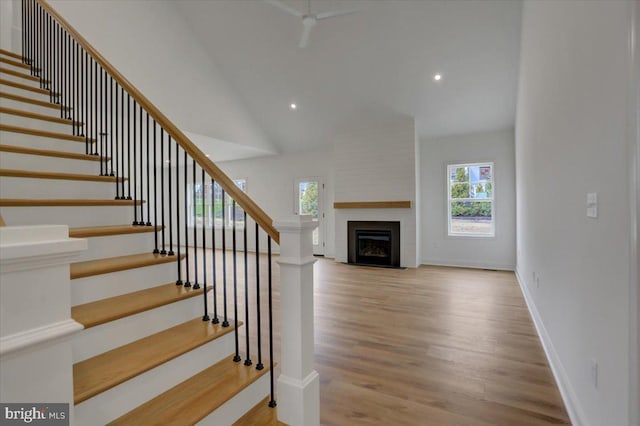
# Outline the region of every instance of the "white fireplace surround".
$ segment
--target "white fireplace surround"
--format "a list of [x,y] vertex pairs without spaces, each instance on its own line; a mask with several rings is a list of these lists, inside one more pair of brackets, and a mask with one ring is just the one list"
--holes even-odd
[[417,267],[416,234],[416,223],[415,219],[416,215],[414,208],[408,209],[337,209],[335,212],[335,228],[336,232],[335,249],[335,261],[347,263],[348,259],[348,221],[400,221],[400,266],[413,268]]

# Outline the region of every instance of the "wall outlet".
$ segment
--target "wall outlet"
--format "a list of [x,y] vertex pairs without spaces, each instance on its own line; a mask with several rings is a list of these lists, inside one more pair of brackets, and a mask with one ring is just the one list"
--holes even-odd
[[591,360],[591,380],[593,387],[597,389],[598,387],[598,377],[599,369],[597,360],[594,358],[592,359]]

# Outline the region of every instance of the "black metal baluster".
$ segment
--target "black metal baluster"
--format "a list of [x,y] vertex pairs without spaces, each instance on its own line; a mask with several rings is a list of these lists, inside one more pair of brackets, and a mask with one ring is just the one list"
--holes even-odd
[[[154,193],[154,223],[155,227],[154,232],[154,247],[153,254],[159,254],[158,235],[158,218],[157,201],[158,197],[157,180],[157,126],[155,119],[153,122],[153,165]],[[178,268],[178,273],[180,273],[180,268]]]
[[[260,263],[259,240],[259,226],[257,222],[255,224],[255,244],[256,266],[256,303],[257,311],[256,315],[257,323],[256,325],[257,329],[257,339],[258,361],[256,367],[257,370],[261,370],[265,368],[262,362],[262,344],[261,315],[260,292]],[[246,220],[245,225],[246,227]]]
[[58,98],[58,102],[60,106],[60,117],[64,117],[64,89],[63,66],[64,59],[63,38],[63,29],[58,25],[57,38],[56,42],[59,47],[58,58],[57,57],[58,66],[57,85],[59,94]]
[[21,0],[21,26],[22,30],[21,35],[21,50],[22,62],[26,64],[27,63],[26,58],[26,4],[25,0]]
[[185,266],[186,280],[184,283],[184,287],[191,287],[190,279],[189,256],[188,230],[189,216],[195,221],[193,214],[190,214],[188,207],[188,180],[187,153],[185,150],[184,155],[184,191],[185,195],[184,199],[185,223],[184,229],[185,231]]
[[99,69],[99,76],[97,80],[98,87],[97,90],[97,95],[99,92],[99,97],[97,113],[99,125],[99,132],[98,134],[100,138],[99,141],[100,145],[99,149],[100,171],[100,176],[107,175],[104,171],[104,162],[105,154],[104,149],[106,134],[104,131],[104,127],[103,118],[104,110],[103,106],[104,98],[103,89],[104,91],[103,80],[103,70],[101,66]]
[[[174,256],[175,254],[173,250],[173,226],[172,205],[171,201],[172,197],[172,187],[171,183],[172,175],[171,147],[172,143],[172,139],[170,135],[168,135],[168,159],[167,163],[168,171],[168,208],[169,228],[168,232],[169,236],[169,249],[167,253],[170,256]],[[177,163],[177,153],[176,151],[176,165]],[[177,173],[177,164],[176,166],[176,175]]]
[[66,91],[67,95],[66,102],[66,118],[71,121],[72,117],[71,115],[72,107],[72,93],[73,89],[72,72],[72,60],[71,37],[67,32],[67,40],[66,44],[67,52],[66,58],[67,62],[66,71],[67,69],[67,89]]
[[52,36],[51,32],[52,28],[52,21],[51,17],[47,13],[46,22],[46,32],[47,54],[47,68],[46,66],[47,73],[49,96],[49,102],[53,104],[54,98],[52,85],[51,74],[51,68],[53,55],[52,50],[53,49],[52,42]]
[[244,290],[245,296],[245,320],[246,342],[246,356],[244,364],[246,366],[253,365],[250,356],[250,332],[249,309],[249,286],[248,265],[247,228],[248,228],[246,211],[243,211],[243,218],[244,222],[243,237],[244,259],[244,270],[245,286]]
[[[124,184],[124,177],[121,170],[119,154],[121,156],[122,144],[122,137],[120,140],[120,147],[118,147],[119,123],[120,116],[118,96],[119,91],[117,82],[114,81],[115,94],[114,113],[114,118],[115,126],[114,137],[116,138],[115,147],[116,149],[112,156],[112,169],[115,161],[116,191],[116,199],[124,199],[124,189],[122,185]],[[119,182],[122,181],[122,184]]]
[[[128,171],[127,176],[128,176],[127,183],[128,191],[127,200],[132,200],[131,193],[131,183],[132,179],[131,170],[131,145],[130,118],[131,114],[130,107],[130,94],[127,94],[127,115],[126,113],[127,119],[127,167]],[[124,115],[124,108],[123,113]]]
[[268,234],[267,240],[268,256],[268,303],[269,325],[269,343],[270,361],[269,359],[270,367],[270,396],[269,407],[274,408],[277,404],[275,399],[274,384],[274,377],[273,370],[274,366],[273,343],[273,314],[272,291],[272,259],[271,238]]
[[143,123],[143,110],[142,105],[139,105],[139,144],[138,142],[140,153],[139,159],[140,183],[140,215],[139,226],[145,226],[146,224],[144,218],[144,206],[143,202],[144,192],[144,184],[143,145]]
[[90,154],[90,132],[89,113],[90,105],[89,90],[90,86],[89,65],[89,59],[88,54],[87,52],[83,55],[84,79],[84,90],[85,94],[84,99],[84,117],[83,119],[85,139],[85,154]]
[[[176,182],[176,196],[175,200],[176,206],[176,223],[177,245],[177,260],[178,278],[175,285],[183,285],[182,278],[181,258],[180,235],[180,197],[179,190],[180,186],[179,177],[179,145],[176,141],[175,148]],[[186,211],[185,216],[186,218]],[[157,226],[157,219],[156,224]]]
[[226,212],[225,214],[226,207],[225,202],[226,194],[223,188],[221,192],[222,196],[222,230],[221,228],[222,236],[222,258],[223,280],[223,313],[224,317],[222,325],[224,328],[229,326],[228,318],[227,301],[227,285],[226,262]]
[[150,193],[150,151],[149,128],[149,115],[146,111],[146,153],[147,175],[147,219],[146,226],[152,226],[151,220],[150,209],[151,202]]
[[75,85],[74,86],[74,100],[73,104],[74,108],[72,111],[72,126],[75,135],[79,135],[79,128],[77,124],[79,120],[79,85],[80,81],[79,62],[79,48],[78,44],[74,40],[72,44],[74,48],[73,50],[74,54],[73,58],[74,76]]
[[216,271],[217,267],[216,262],[216,235],[215,230],[216,226],[215,221],[215,182],[213,178],[211,180],[212,216],[212,266],[213,284],[212,282],[213,290],[213,315],[212,324],[219,324],[219,319],[217,313],[217,275]]
[[[207,258],[206,249],[206,228],[205,223],[203,218],[202,234],[203,266],[203,284],[204,306],[204,314],[202,320],[205,321],[209,321],[210,319],[208,312],[207,276],[206,271],[207,271],[206,256]],[[203,213],[206,212],[205,195],[206,197],[205,184],[205,173],[204,169],[200,169],[202,170],[201,176],[202,188],[202,197]]]
[[160,250],[160,254],[164,256],[167,252],[165,245],[165,238],[164,234],[165,230],[164,223],[164,128],[160,126],[160,220],[162,223],[162,250]]
[[233,254],[232,258],[233,262],[233,271],[234,313],[235,355],[233,361],[238,362],[242,360],[239,354],[238,320],[238,308],[237,285],[237,253],[236,238],[237,240],[236,231],[236,202],[232,198],[232,246]]
[[107,161],[109,155],[108,148],[108,138],[109,134],[107,124],[107,94],[106,87],[107,75],[105,70],[101,67],[99,68],[100,78],[100,117],[99,115],[101,134],[101,154],[104,165],[104,176],[108,176],[108,168]]
[[137,145],[136,141],[137,133],[137,125],[136,121],[137,115],[136,116],[137,108],[137,104],[135,100],[133,102],[133,157],[132,161],[133,165],[133,182],[132,184],[133,188],[134,214],[134,218],[133,225],[135,226],[139,225],[137,217],[137,207],[136,203],[137,199]]
[[116,150],[114,152],[114,137],[118,138],[117,137],[117,133],[114,134],[114,92],[114,82],[113,77],[109,77],[109,97],[110,101],[109,116],[110,144],[110,161],[109,161],[111,170],[109,174],[111,176],[116,176],[116,188],[117,186],[117,169],[115,174],[114,172],[114,162],[117,166],[117,140],[115,145]]
[[93,107],[92,111],[93,115],[93,124],[92,128],[93,130],[92,141],[94,145],[94,155],[98,156],[98,131],[98,93],[99,87],[98,76],[97,72],[98,66],[97,62],[93,59],[93,79],[94,79],[92,88],[93,96]]
[[200,287],[198,280],[199,273],[198,270],[198,253],[197,249],[198,245],[197,240],[197,216],[196,212],[197,202],[196,183],[197,185],[196,176],[196,163],[195,158],[192,162],[192,173],[193,191],[192,195],[193,205],[193,248],[194,270],[194,280],[193,289],[199,289]]
[[[125,179],[124,181],[125,173],[125,110],[125,95],[124,88],[121,87],[121,154],[121,175],[123,179],[121,183],[122,189],[122,199],[130,199],[130,187],[128,192],[129,196],[125,197]],[[129,162],[130,150],[129,150],[128,145],[126,151],[127,165]],[[130,184],[130,169],[126,175],[127,179],[127,186],[131,185]],[[127,93],[127,109],[128,107],[128,95]],[[127,129],[127,136],[128,134],[128,127]]]
[[164,207],[165,203],[164,198],[164,169],[165,165],[164,156],[164,130],[161,126],[160,141],[160,156],[161,174],[160,181],[161,187],[160,191],[161,203],[160,201],[161,209],[161,222],[162,226],[161,235],[162,250],[160,252],[161,255],[167,255],[165,244],[165,216]]

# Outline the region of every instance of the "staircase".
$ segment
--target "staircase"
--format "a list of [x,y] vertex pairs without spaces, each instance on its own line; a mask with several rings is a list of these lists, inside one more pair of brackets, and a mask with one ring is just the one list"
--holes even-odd
[[261,370],[234,361],[234,348],[237,357],[237,334],[232,320],[226,328],[203,317],[204,289],[177,285],[179,271],[186,271],[185,252],[171,256],[154,252],[154,239],[165,227],[158,223],[149,226],[131,225],[132,210],[149,202],[143,197],[136,199],[114,199],[114,186],[128,182],[126,177],[100,174],[102,166],[109,167],[111,157],[88,154],[83,122],[65,119],[65,107],[56,103],[62,96],[47,89],[48,84],[30,73],[30,66],[22,62],[21,55],[0,50],[0,213],[7,225],[67,224],[70,238],[87,238],[89,248],[70,266],[72,318],[85,328],[73,337],[73,408],[75,425],[117,424],[145,425],[234,424],[276,424],[274,410],[267,408],[266,414],[242,416],[251,410],[266,406],[269,392],[269,362]]

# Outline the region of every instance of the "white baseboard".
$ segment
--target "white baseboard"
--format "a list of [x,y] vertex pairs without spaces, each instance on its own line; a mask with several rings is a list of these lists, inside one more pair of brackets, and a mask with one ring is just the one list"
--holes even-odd
[[439,266],[458,267],[480,269],[490,269],[510,271],[515,271],[515,265],[509,264],[502,264],[482,262],[468,261],[449,260],[433,259],[422,259],[421,264],[424,265]]
[[515,274],[536,329],[559,390],[572,424],[575,426],[588,426],[590,425],[576,396],[575,392],[557,352],[540,316],[533,299],[524,281],[516,268]]

